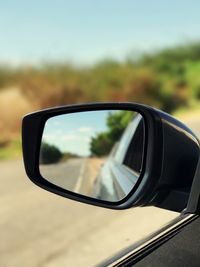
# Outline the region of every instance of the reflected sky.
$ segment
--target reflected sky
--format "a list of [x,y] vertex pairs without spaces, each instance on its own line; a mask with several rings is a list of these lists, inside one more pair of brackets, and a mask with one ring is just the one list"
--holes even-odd
[[90,142],[91,138],[95,136],[97,133],[105,131],[107,128],[106,123],[106,119],[110,113],[119,112],[117,111],[93,111],[91,112],[84,112],[61,115],[51,118],[46,122],[43,134],[43,138],[42,141],[54,145],[59,148],[63,152],[68,152],[76,154],[82,156],[90,156]]

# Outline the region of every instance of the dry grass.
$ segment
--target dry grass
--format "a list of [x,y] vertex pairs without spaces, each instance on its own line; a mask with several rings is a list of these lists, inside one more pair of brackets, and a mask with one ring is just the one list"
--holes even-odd
[[4,144],[6,145],[9,141],[14,136],[19,133],[21,125],[21,120],[24,115],[34,109],[33,105],[28,101],[22,93],[19,88],[15,87],[11,87],[13,88],[7,88],[3,90],[0,91],[0,129],[1,133],[0,140],[0,146],[4,146]]

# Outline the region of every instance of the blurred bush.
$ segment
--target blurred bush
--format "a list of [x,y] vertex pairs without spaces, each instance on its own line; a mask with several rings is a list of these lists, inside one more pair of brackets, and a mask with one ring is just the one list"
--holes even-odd
[[10,140],[14,139],[19,135],[19,131],[21,123],[21,120],[22,116],[33,109],[33,104],[26,97],[21,90],[17,87],[11,87],[7,88],[2,88],[0,92],[0,143],[0,147],[3,147],[4,145],[8,145]]
[[35,66],[27,66],[11,67],[3,65],[0,66],[0,127],[1,133],[0,142],[0,146],[7,145],[14,135],[19,135],[21,122],[21,118],[25,113],[44,108],[54,106],[85,102],[104,101],[133,101],[152,105],[170,113],[182,107],[189,107],[191,103],[195,101],[200,103],[200,42],[187,44],[149,54],[145,54],[136,59],[130,57],[122,62],[108,58],[89,67],[80,67],[70,64],[57,62]]

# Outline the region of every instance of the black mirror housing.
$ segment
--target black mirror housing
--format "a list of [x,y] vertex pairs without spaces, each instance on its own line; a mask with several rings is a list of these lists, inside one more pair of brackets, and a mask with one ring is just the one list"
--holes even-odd
[[[40,111],[24,116],[22,124],[22,133],[23,153],[24,163],[27,175],[35,184],[47,190],[67,198],[93,205],[115,209],[123,209],[135,206],[153,205],[174,210],[182,210],[186,205],[197,164],[199,156],[199,144],[198,140],[189,128],[171,116],[161,111],[145,105],[130,103],[95,103],[93,104],[86,104],[58,107]],[[137,112],[141,114],[144,120],[145,126],[145,141],[143,167],[141,175],[133,189],[125,198],[117,202],[111,203],[112,202],[92,198],[69,191],[59,187],[49,182],[42,177],[39,170],[39,154],[42,135],[45,123],[51,117],[64,114],[68,114],[86,111],[109,110],[114,109],[127,110]],[[173,201],[176,197],[176,202]]]

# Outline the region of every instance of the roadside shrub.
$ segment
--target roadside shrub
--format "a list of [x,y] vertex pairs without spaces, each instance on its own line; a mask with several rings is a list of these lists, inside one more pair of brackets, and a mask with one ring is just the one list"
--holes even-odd
[[106,155],[108,155],[111,149],[113,144],[112,142],[109,138],[107,132],[103,133],[100,133],[95,137],[92,138],[90,145],[90,151],[92,156],[96,156],[100,157]]
[[49,164],[56,163],[60,161],[63,155],[61,151],[56,147],[52,145],[50,145],[46,143],[42,143],[41,146],[40,159],[40,163],[43,164]]

